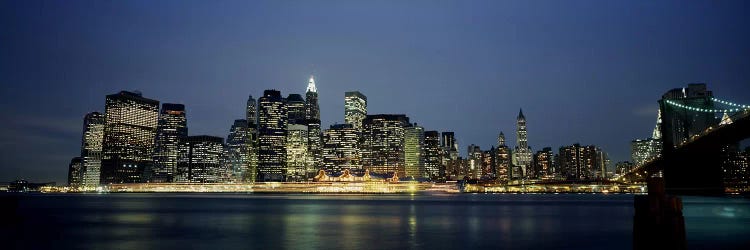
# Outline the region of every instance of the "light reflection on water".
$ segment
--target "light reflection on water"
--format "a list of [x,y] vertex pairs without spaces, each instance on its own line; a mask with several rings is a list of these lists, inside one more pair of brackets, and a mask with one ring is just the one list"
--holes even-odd
[[[24,195],[20,203],[20,221],[12,242],[15,247],[79,249],[182,249],[189,248],[234,249],[278,249],[316,249],[339,248],[353,249],[432,248],[492,248],[515,249],[541,248],[566,249],[632,249],[632,231],[633,199],[632,195],[460,195],[261,195],[239,194],[112,194],[108,195]],[[749,244],[750,203],[745,199],[685,197],[685,212],[689,249],[730,249]]]

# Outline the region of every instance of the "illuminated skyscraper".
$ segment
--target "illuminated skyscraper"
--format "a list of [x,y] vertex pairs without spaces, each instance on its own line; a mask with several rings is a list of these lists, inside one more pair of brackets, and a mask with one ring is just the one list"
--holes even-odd
[[323,140],[323,165],[326,171],[330,174],[337,175],[341,174],[343,170],[348,169],[355,172],[359,172],[362,168],[360,149],[359,134],[354,128],[352,124],[337,124],[335,125],[331,125],[330,128],[324,131]]
[[405,127],[409,125],[409,118],[405,115],[379,114],[377,115],[367,115],[363,123],[363,139],[362,151],[363,167],[375,173],[386,174],[396,173],[400,177],[405,177],[404,148],[404,143]]
[[441,158],[442,154],[442,150],[440,147],[440,136],[438,131],[425,131],[424,134],[424,173],[423,175],[434,180],[445,176],[445,170],[442,166],[442,160]]
[[469,164],[466,172],[469,177],[473,179],[477,179],[481,178],[482,172],[482,157],[483,153],[480,147],[476,145],[472,144],[467,147],[467,159]]
[[286,174],[287,167],[286,162],[286,148],[287,125],[288,119],[287,114],[287,110],[280,92],[276,90],[265,90],[263,97],[259,98],[259,110],[258,115],[259,119],[258,130],[258,139],[259,143],[258,154],[258,179],[264,181],[283,181]]
[[121,91],[121,92],[107,96],[105,106],[105,128],[103,142],[103,153],[101,178],[103,184],[116,183],[135,183],[142,182],[145,169],[153,166],[154,145],[159,115],[159,101],[145,98],[139,93]]
[[498,182],[502,184],[506,184],[510,179],[511,161],[511,153],[509,147],[505,143],[505,135],[501,132],[498,137],[498,146],[496,149],[496,158],[495,167],[496,175]]
[[248,122],[244,119],[236,119],[230,129],[226,142],[227,146],[226,158],[228,162],[227,163],[232,172],[232,175],[235,181],[243,181],[248,174],[247,172],[249,168],[250,159],[249,150],[250,143],[247,141],[250,137],[248,135]]
[[68,168],[68,186],[71,187],[78,187],[82,185],[83,183],[83,159],[80,157],[76,157],[72,158]]
[[307,173],[308,165],[310,162],[308,151],[308,126],[300,124],[288,124],[287,128],[286,147],[286,160],[287,164],[286,177],[286,181],[303,181],[307,179]]
[[661,152],[662,146],[661,140],[653,139],[654,138],[642,139],[644,140],[638,139],[631,141],[631,160],[636,166],[640,166],[649,161],[659,157]]
[[550,147],[544,147],[541,151],[537,151],[534,157],[534,168],[538,178],[550,178],[553,176],[555,165],[554,157],[554,153]]
[[367,114],[367,97],[358,91],[353,91],[351,92],[345,92],[345,123],[352,124],[355,130],[361,131],[362,126],[362,122]]
[[562,175],[570,180],[583,180],[595,178],[597,173],[603,168],[608,161],[609,160],[602,156],[605,154],[600,149],[593,145],[587,146],[582,146],[577,143],[573,145],[561,147],[559,151],[557,164],[559,165]]
[[514,165],[520,168],[520,173],[519,173],[522,178],[533,178],[534,174],[532,167],[531,169],[532,155],[532,149],[528,146],[527,137],[526,120],[521,109],[517,118],[517,141],[515,149],[513,153],[513,157]]
[[308,130],[308,142],[309,148],[308,152],[311,157],[311,163],[309,167],[308,177],[311,178],[314,176],[316,169],[319,169],[322,165],[322,147],[320,114],[317,89],[313,76],[311,76],[306,90],[306,114]]
[[229,171],[222,162],[224,150],[223,138],[212,136],[201,135],[199,136],[189,136],[183,139],[180,143],[179,150],[180,154],[178,158],[177,173],[175,176],[175,182],[204,183],[218,183],[226,181]]
[[84,119],[81,152],[81,156],[83,160],[83,185],[90,187],[97,187],[100,183],[101,166],[102,154],[102,146],[105,122],[104,115],[98,112],[91,112],[86,115]]
[[258,161],[258,115],[257,103],[255,99],[250,95],[248,98],[246,109],[247,133],[247,137],[246,141],[247,143],[248,157],[247,170],[242,178],[246,182],[253,182],[257,179]]
[[163,103],[160,111],[155,142],[154,165],[150,182],[173,182],[173,176],[176,170],[179,142],[188,135],[188,129],[184,104]]
[[306,125],[306,104],[304,100],[301,95],[297,94],[290,94],[286,99],[286,103],[288,114],[288,124],[295,124]]
[[424,172],[424,156],[423,152],[424,138],[424,128],[419,126],[415,123],[405,128],[404,151],[405,173],[406,176],[417,178],[421,178]]

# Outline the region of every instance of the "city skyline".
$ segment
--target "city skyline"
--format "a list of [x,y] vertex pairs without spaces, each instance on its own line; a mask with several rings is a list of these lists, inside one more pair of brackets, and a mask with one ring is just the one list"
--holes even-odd
[[[643,31],[651,40],[625,39],[630,45],[611,41],[631,34],[628,28],[648,26],[644,23],[626,24],[622,20],[631,20],[611,7],[597,6],[604,14],[589,14],[580,18],[603,21],[603,26],[586,22],[584,27],[576,28],[571,9],[576,4],[563,5],[559,14],[532,24],[523,18],[513,17],[504,25],[488,12],[524,9],[524,4],[493,4],[450,11],[450,6],[433,6],[421,12],[408,3],[401,7],[427,18],[391,32],[386,31],[409,15],[389,13],[396,23],[375,24],[377,18],[348,16],[344,10],[362,13],[364,6],[337,7],[331,20],[346,20],[375,29],[374,34],[356,30],[352,37],[385,44],[318,39],[307,44],[287,43],[232,48],[234,43],[251,41],[248,36],[233,37],[228,29],[218,30],[214,40],[204,41],[217,44],[185,55],[190,63],[177,61],[194,47],[178,43],[175,48],[157,52],[152,46],[163,46],[165,39],[150,33],[130,31],[122,36],[144,35],[135,41],[143,45],[133,47],[110,40],[119,36],[106,33],[96,24],[85,36],[44,33],[52,21],[76,13],[67,6],[48,5],[43,8],[32,3],[15,9],[11,2],[0,9],[6,18],[27,25],[2,33],[19,37],[1,48],[9,56],[0,60],[3,69],[2,80],[13,86],[2,90],[3,112],[11,119],[3,128],[2,182],[17,178],[64,183],[65,167],[79,151],[83,116],[92,111],[104,112],[103,96],[123,90],[141,90],[145,96],[166,103],[185,103],[192,136],[202,134],[225,137],[233,120],[244,118],[244,104],[248,95],[260,96],[265,89],[278,89],[284,94],[304,94],[305,80],[311,73],[315,74],[320,102],[322,129],[345,121],[343,100],[345,91],[359,91],[368,97],[367,108],[369,114],[404,114],[427,130],[454,131],[463,157],[467,145],[476,144],[486,149],[495,144],[497,134],[501,131],[507,135],[507,142],[514,142],[517,109],[522,108],[528,120],[529,144],[534,151],[577,143],[601,146],[614,162],[629,160],[632,139],[649,137],[653,128],[660,97],[666,90],[695,82],[706,82],[716,94],[729,100],[745,101],[749,92],[746,57],[747,31],[740,29],[747,18],[727,4],[707,9],[697,3],[688,4],[679,10],[706,16],[722,14],[714,20],[690,21],[685,19],[692,14],[662,13],[655,11],[666,4],[652,4],[651,8],[624,6],[630,10],[640,10],[638,18],[662,22],[652,30]],[[412,28],[427,26],[430,20],[443,20],[441,29],[406,37],[403,45],[388,44],[387,34],[402,34]],[[185,18],[184,10],[171,10],[163,17],[147,16],[155,25],[150,32],[175,28],[167,20]],[[89,36],[94,37],[91,47],[82,46],[72,49],[92,58],[89,63],[59,48]],[[552,28],[562,28],[576,35],[569,37],[537,35],[541,25],[563,21]],[[459,32],[449,27],[467,22],[475,14],[488,19],[479,22],[478,30]],[[206,34],[209,28],[222,23],[213,19],[204,26],[175,29],[176,35],[185,35],[192,31]],[[241,23],[244,12],[227,13],[239,23],[254,25],[260,21],[281,18],[265,15]],[[448,31],[448,38],[466,50],[464,55],[456,55],[449,44],[428,39],[442,37]],[[700,43],[721,36],[716,32],[726,32],[722,49]],[[554,46],[535,54],[544,44],[520,45],[520,43],[549,38]],[[261,29],[263,37],[283,36],[294,38],[298,36]],[[588,37],[574,31],[588,28],[598,31],[602,36]],[[296,31],[305,31],[302,19],[290,19]],[[141,11],[130,9],[121,15],[126,22]],[[260,63],[247,61],[276,55],[281,58]],[[70,21],[78,27],[89,27],[85,18]],[[314,21],[310,29],[300,35],[321,32]],[[33,53],[23,42],[38,45],[42,49]],[[106,18],[107,23],[123,29],[125,24]],[[26,15],[5,15],[10,8]],[[42,157],[31,157],[28,152],[46,152]],[[51,28],[69,32],[64,23]],[[593,40],[576,47],[575,42],[586,38]],[[97,15],[107,14],[106,6],[93,6],[102,12]],[[695,30],[681,30],[683,20]],[[515,39],[503,39],[503,31],[510,32]],[[287,10],[283,6],[268,4],[273,10]],[[53,15],[55,7],[70,10]],[[344,34],[335,30],[324,30],[324,34]],[[280,52],[286,48],[299,53],[295,55]],[[405,50],[411,59],[395,55]],[[659,53],[658,60],[652,60],[648,53]],[[151,65],[150,58],[167,66]],[[226,56],[235,49],[242,52],[234,56]],[[208,56],[208,61],[198,62],[199,56]],[[23,33],[31,30],[38,30],[38,35]],[[227,71],[218,70],[217,65],[227,66]],[[617,27],[617,32],[605,30],[611,26]],[[597,53],[610,56],[589,58]],[[137,8],[140,3],[123,3]],[[465,48],[478,42],[477,49]],[[520,54],[511,53],[510,49],[520,49]],[[293,8],[292,15],[304,12]],[[500,27],[489,29],[489,22]],[[362,65],[352,64],[352,60],[361,61]],[[94,61],[106,66],[91,65]],[[593,64],[610,65],[602,68]],[[616,20],[605,18],[612,14]]]

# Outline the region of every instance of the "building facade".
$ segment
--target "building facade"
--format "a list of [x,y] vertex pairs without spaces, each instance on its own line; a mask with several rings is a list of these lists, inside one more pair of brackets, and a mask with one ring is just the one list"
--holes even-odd
[[359,134],[352,124],[338,124],[329,126],[331,127],[324,131],[323,140],[323,165],[326,172],[333,175],[338,175],[342,174],[344,170],[348,169],[354,172],[362,172],[362,167]]
[[350,92],[345,92],[345,123],[350,124],[354,127],[354,129],[361,132],[362,126],[362,122],[365,118],[367,114],[367,97],[358,91],[352,91]]
[[105,106],[105,127],[102,150],[103,151],[101,171],[102,184],[117,183],[138,183],[144,181],[144,170],[152,167],[153,161],[154,147],[159,114],[159,102],[155,100],[144,98],[141,93],[123,91],[107,96]]
[[445,170],[442,164],[442,150],[440,146],[440,135],[438,131],[424,131],[424,146],[423,150],[424,156],[424,171],[423,176],[429,178],[433,180],[438,180],[445,177]]
[[224,157],[223,153],[225,152],[223,138],[212,136],[201,135],[199,136],[189,136],[185,138],[180,142],[178,162],[175,178],[175,182],[188,183],[220,183],[228,181],[230,171],[223,162]]
[[95,187],[99,185],[101,180],[101,171],[102,149],[104,133],[105,121],[104,115],[98,112],[91,112],[84,117],[82,137],[81,156],[83,160],[83,185],[90,187]]
[[247,132],[247,151],[248,157],[247,170],[241,179],[245,182],[254,182],[258,176],[258,137],[258,108],[257,101],[250,94],[247,101],[246,110]]
[[308,152],[309,147],[308,142],[308,126],[301,124],[288,124],[287,128],[286,149],[287,164],[286,177],[286,181],[303,181],[307,180],[308,165],[310,162],[310,156]]
[[79,187],[83,185],[84,169],[84,162],[82,157],[74,157],[69,164],[68,171],[68,179],[67,183],[69,187]]
[[409,124],[409,118],[405,115],[401,114],[397,115],[391,114],[380,114],[378,115],[367,115],[363,123],[363,140],[362,151],[363,167],[375,173],[384,174],[391,174],[395,173],[401,178],[405,177],[405,161],[404,157],[405,129]]
[[188,131],[185,107],[183,104],[163,103],[160,110],[155,142],[154,165],[151,175],[150,182],[164,183],[169,182],[173,182],[173,177],[176,170],[179,142],[188,136]]
[[515,149],[513,152],[513,163],[519,171],[518,176],[521,178],[532,178],[535,174],[531,166],[532,160],[532,151],[528,144],[526,123],[526,119],[521,109],[517,118],[517,141]]
[[536,152],[534,156],[534,165],[535,173],[537,174],[536,178],[553,178],[555,171],[555,160],[554,153],[551,147],[546,147],[541,150]]
[[505,140],[505,135],[501,131],[498,137],[498,143],[497,141],[495,168],[497,181],[501,184],[507,184],[510,179],[511,163],[512,165],[511,156],[511,152],[510,148],[506,145]]
[[424,171],[424,155],[423,151],[424,139],[424,128],[415,123],[405,128],[404,135],[404,152],[405,174],[407,176],[415,178],[422,178]]
[[284,177],[287,169],[286,160],[286,141],[288,120],[286,107],[280,92],[275,90],[265,90],[263,97],[259,98],[258,117],[259,121],[258,128],[258,179],[264,181],[284,181]]
[[308,130],[308,143],[309,147],[308,151],[311,157],[311,162],[308,169],[308,178],[312,178],[316,173],[316,169],[319,169],[322,165],[322,142],[321,123],[317,89],[314,78],[312,75],[308,81],[308,85],[306,91],[306,114]]
[[226,158],[228,167],[232,173],[233,180],[237,182],[243,182],[248,174],[250,159],[249,147],[251,144],[247,141],[250,137],[248,134],[248,122],[244,119],[236,119],[230,129],[230,130],[226,140],[226,146],[227,148],[225,158]]

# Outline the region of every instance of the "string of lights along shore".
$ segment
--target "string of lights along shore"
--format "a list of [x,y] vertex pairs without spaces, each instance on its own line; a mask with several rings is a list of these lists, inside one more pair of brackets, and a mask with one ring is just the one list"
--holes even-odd
[[316,82],[312,75],[307,84],[305,95],[289,94],[285,97],[278,90],[265,90],[257,99],[249,95],[246,104],[244,117],[229,122],[227,138],[208,135],[189,135],[186,104],[164,103],[144,97],[142,93],[125,91],[106,96],[104,113],[92,112],[84,115],[81,154],[73,158],[69,166],[69,187],[95,187],[101,185],[128,183],[242,183],[265,182],[307,182],[350,178],[434,182],[465,180],[498,184],[553,181],[590,181],[611,179],[625,174],[659,156],[664,143],[674,146],[687,140],[713,124],[731,122],[725,110],[717,110],[712,103],[726,103],[712,97],[705,84],[690,84],[688,88],[671,90],[662,97],[660,110],[695,109],[725,113],[720,120],[711,112],[700,112],[690,118],[691,124],[670,122],[665,134],[662,119],[685,120],[681,112],[658,113],[656,126],[651,137],[632,141],[632,161],[617,162],[612,173],[607,171],[610,162],[606,153],[598,146],[575,143],[562,146],[556,152],[548,146],[534,152],[530,146],[527,128],[527,120],[522,110],[518,112],[514,147],[507,145],[506,135],[498,130],[496,145],[484,150],[473,144],[468,145],[465,157],[460,155],[458,138],[455,132],[429,130],[410,120],[406,114],[367,114],[367,95],[358,91],[344,92],[344,124],[335,124],[322,130]]

